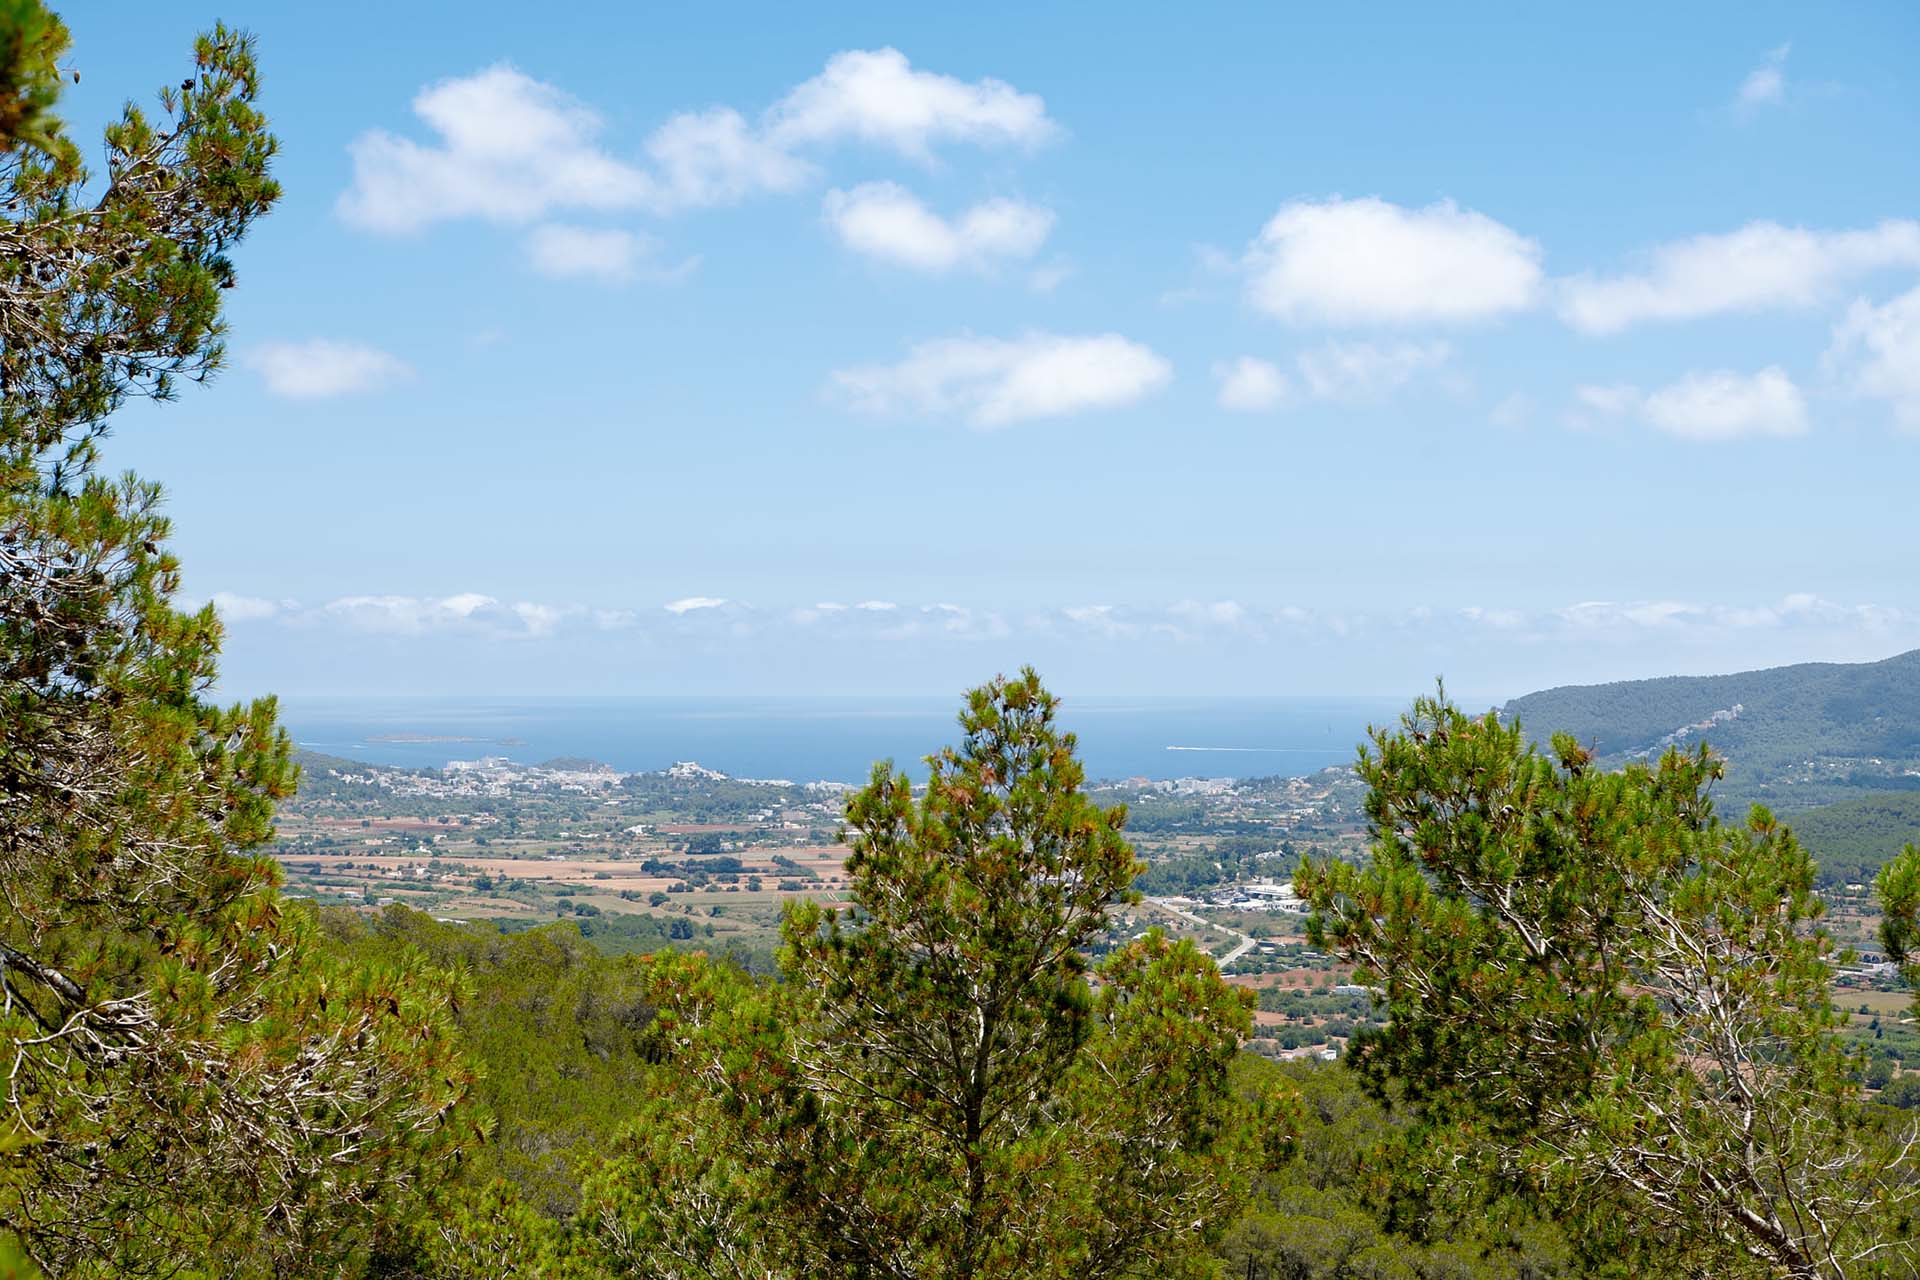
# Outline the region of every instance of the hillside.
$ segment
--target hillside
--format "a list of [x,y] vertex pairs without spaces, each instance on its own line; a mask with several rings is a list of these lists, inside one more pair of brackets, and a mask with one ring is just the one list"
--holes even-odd
[[1798,838],[1817,859],[1822,884],[1869,884],[1880,866],[1909,842],[1920,843],[1920,790],[1910,791],[1874,792],[1792,816],[1791,825]]
[[1724,805],[1740,806],[1759,801],[1786,814],[1858,796],[1863,791],[1920,788],[1920,649],[1877,662],[1857,664],[1814,663],[1718,676],[1664,678],[1552,689],[1517,698],[1500,710],[1503,717],[1516,717],[1538,741],[1564,730],[1595,750],[1610,765],[1704,739],[1728,759],[1728,775],[1718,794]]

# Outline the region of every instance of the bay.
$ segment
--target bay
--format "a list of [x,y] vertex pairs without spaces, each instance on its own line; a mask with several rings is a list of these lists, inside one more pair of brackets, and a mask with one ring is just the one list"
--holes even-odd
[[[283,698],[282,719],[301,748],[370,763],[424,768],[495,755],[530,764],[562,756],[594,759],[624,772],[656,770],[691,760],[738,777],[860,782],[876,760],[891,759],[917,777],[924,775],[923,756],[958,739],[956,700],[935,698],[719,697],[507,698]],[[1061,720],[1075,734],[1090,778],[1130,778],[1297,776],[1351,761],[1370,724],[1388,723],[1404,705],[1384,698],[1302,697],[1240,698],[1128,698],[1064,697]]]

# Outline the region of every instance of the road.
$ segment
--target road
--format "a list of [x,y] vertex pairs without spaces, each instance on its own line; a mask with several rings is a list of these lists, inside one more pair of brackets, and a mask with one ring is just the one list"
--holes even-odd
[[1226,933],[1238,939],[1236,945],[1223,957],[1217,961],[1217,966],[1223,973],[1234,963],[1253,950],[1257,944],[1255,939],[1238,931],[1205,919],[1186,909],[1178,906],[1165,899],[1147,898],[1147,902],[1178,917],[1204,928]]

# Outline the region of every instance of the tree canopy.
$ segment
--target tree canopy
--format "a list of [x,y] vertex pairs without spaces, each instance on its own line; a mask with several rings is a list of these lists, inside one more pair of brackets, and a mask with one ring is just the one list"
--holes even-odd
[[662,1031],[686,1089],[678,1104],[632,1138],[601,1184],[600,1244],[620,1254],[620,1275],[1113,1276],[1178,1270],[1227,1220],[1272,1127],[1228,1087],[1228,1071],[1249,1025],[1250,1005],[1194,947],[1150,933],[1112,952],[1096,971],[1084,957],[1110,906],[1126,899],[1139,865],[1119,833],[1125,816],[1088,800],[1072,737],[1055,727],[1057,703],[1030,671],[974,689],[961,716],[962,743],[935,756],[923,794],[884,764],[848,806],[850,910],[798,903],[786,915],[780,984],[758,983],[694,957],[661,964]]
[[105,172],[92,172],[52,111],[66,29],[37,3],[6,0],[0,17],[0,657],[0,1042],[10,1063],[0,1133],[0,1224],[44,1269],[66,1276],[330,1274],[338,1260],[371,1248],[382,1210],[453,1137],[449,1121],[471,1082],[448,1031],[453,982],[412,965],[338,965],[316,947],[309,920],[280,902],[274,863],[250,853],[271,835],[272,805],[295,781],[271,700],[225,708],[208,701],[222,633],[214,611],[176,608],[179,573],[156,485],[99,472],[99,449],[111,415],[130,395],[169,399],[183,380],[205,380],[222,362],[221,292],[235,281],[228,250],[277,198],[251,40],[222,27],[198,39],[184,79],[162,91],[158,117],[131,105],[106,131]]
[[1908,1273],[1915,1260],[1913,1139],[1860,1099],[1830,1000],[1833,952],[1812,889],[1813,864],[1790,833],[1760,808],[1740,827],[1720,824],[1704,791],[1720,766],[1705,748],[1605,773],[1567,736],[1542,754],[1515,724],[1468,716],[1442,699],[1426,699],[1361,755],[1373,841],[1370,864],[1307,863],[1297,882],[1315,909],[1309,932],[1378,985],[1391,1019],[1384,1030],[1361,1038],[1354,1061],[1380,1092],[1418,1107],[1440,1187],[1518,1186],[1620,1248],[1687,1271],[1833,1277]]

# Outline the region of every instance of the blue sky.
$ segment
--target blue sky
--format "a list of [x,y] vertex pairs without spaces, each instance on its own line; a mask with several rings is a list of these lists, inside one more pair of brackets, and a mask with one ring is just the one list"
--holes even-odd
[[72,121],[90,132],[121,99],[178,78],[195,27],[219,15],[258,34],[286,199],[240,251],[229,371],[176,404],[126,412],[109,456],[168,485],[189,589],[229,618],[225,685],[234,692],[944,692],[1029,660],[1064,688],[1107,693],[1405,693],[1444,673],[1455,687],[1499,695],[1571,681],[1885,655],[1920,643],[1912,492],[1920,450],[1919,9],[1892,2],[1827,10],[1787,5],[1609,6],[1575,17],[1536,6],[1373,6],[1365,22],[1334,6],[868,7],[281,5],[102,5],[76,12]]

